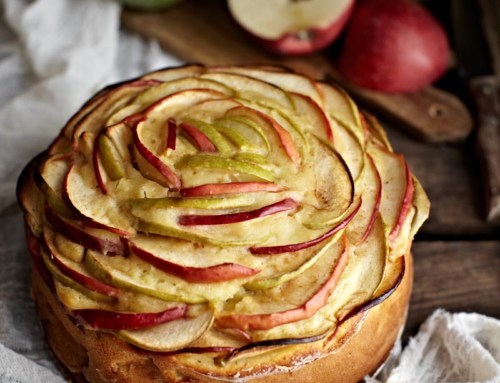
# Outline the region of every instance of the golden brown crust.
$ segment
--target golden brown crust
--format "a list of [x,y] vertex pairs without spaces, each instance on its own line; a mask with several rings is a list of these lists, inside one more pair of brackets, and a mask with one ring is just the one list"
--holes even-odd
[[[54,295],[45,284],[38,273],[33,271],[33,292],[42,324],[50,346],[56,356],[77,382],[84,378],[94,383],[123,382],[162,382],[171,383],[190,382],[211,383],[220,382],[221,379],[210,378],[176,363],[175,357],[159,354],[143,352],[109,334],[84,329],[75,325],[66,314]],[[405,276],[396,291],[380,304],[344,323],[342,330],[344,339],[334,339],[331,344],[344,344],[329,355],[295,370],[282,373],[266,374],[247,380],[252,383],[291,383],[295,382],[308,383],[340,383],[357,382],[365,375],[376,370],[391,350],[403,325],[411,291],[413,272],[411,255],[407,255]],[[301,358],[308,357],[302,353]]]

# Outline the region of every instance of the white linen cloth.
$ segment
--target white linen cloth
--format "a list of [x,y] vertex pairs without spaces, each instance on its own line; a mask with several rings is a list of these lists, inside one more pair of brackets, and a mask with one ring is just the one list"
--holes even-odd
[[[179,60],[162,52],[156,43],[145,41],[119,30],[120,5],[109,0],[3,0],[0,24],[0,383],[58,383],[64,380],[43,340],[29,292],[29,264],[25,248],[22,217],[15,199],[15,184],[21,169],[36,154],[44,150],[66,121],[89,97],[105,85],[139,75],[146,71],[179,64]],[[409,382],[472,382],[491,383],[500,381],[500,321],[474,314],[449,314],[439,310],[434,314],[395,362],[398,366],[391,370],[392,362],[388,364],[382,380],[368,380],[374,382],[404,383]]]

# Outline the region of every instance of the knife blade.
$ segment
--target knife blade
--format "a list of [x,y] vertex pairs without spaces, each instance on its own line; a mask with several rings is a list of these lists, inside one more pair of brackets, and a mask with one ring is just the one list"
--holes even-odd
[[483,16],[477,2],[473,0],[452,0],[451,5],[453,30],[455,43],[455,51],[458,62],[458,72],[467,83],[476,108],[477,126],[476,150],[481,163],[485,189],[485,206],[486,220],[494,222],[500,222],[500,74],[493,73],[490,51],[486,41],[482,22]]

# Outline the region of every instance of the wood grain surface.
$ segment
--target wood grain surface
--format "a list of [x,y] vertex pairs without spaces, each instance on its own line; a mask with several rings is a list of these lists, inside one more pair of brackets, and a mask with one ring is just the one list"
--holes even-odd
[[199,62],[209,65],[240,64],[245,63],[268,63],[285,65],[317,79],[328,78],[340,83],[352,93],[357,99],[368,107],[390,118],[420,139],[429,142],[448,142],[463,141],[472,130],[472,120],[468,111],[458,98],[441,90],[430,87],[414,94],[389,95],[382,93],[365,90],[345,82],[333,68],[331,54],[319,54],[294,58],[279,57],[269,54],[259,47],[232,19],[224,5],[226,1],[200,0],[188,0],[179,5],[159,13],[152,13],[125,11],[121,20],[126,27],[147,37],[157,38],[162,46],[186,61]]
[[421,241],[413,244],[415,283],[410,304],[410,308],[406,331],[406,336],[414,334],[418,330],[418,326],[437,308],[444,308],[452,312],[476,312],[500,319],[500,241],[458,241],[454,242],[444,241],[427,242]]

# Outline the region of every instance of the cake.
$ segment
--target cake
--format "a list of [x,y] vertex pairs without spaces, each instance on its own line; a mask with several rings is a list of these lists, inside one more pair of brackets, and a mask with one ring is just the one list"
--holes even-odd
[[394,153],[381,126],[372,116],[361,112],[345,92],[334,85],[313,80],[284,68],[269,66],[215,66],[190,65],[151,72],[139,78],[108,87],[96,94],[71,118],[47,150],[27,164],[18,182],[18,198],[24,211],[27,242],[33,271],[32,292],[47,341],[68,377],[77,382],[256,382],[351,383],[376,370],[388,355],[404,324],[412,283],[412,259],[410,249],[414,235],[428,215],[428,199],[402,156]]

